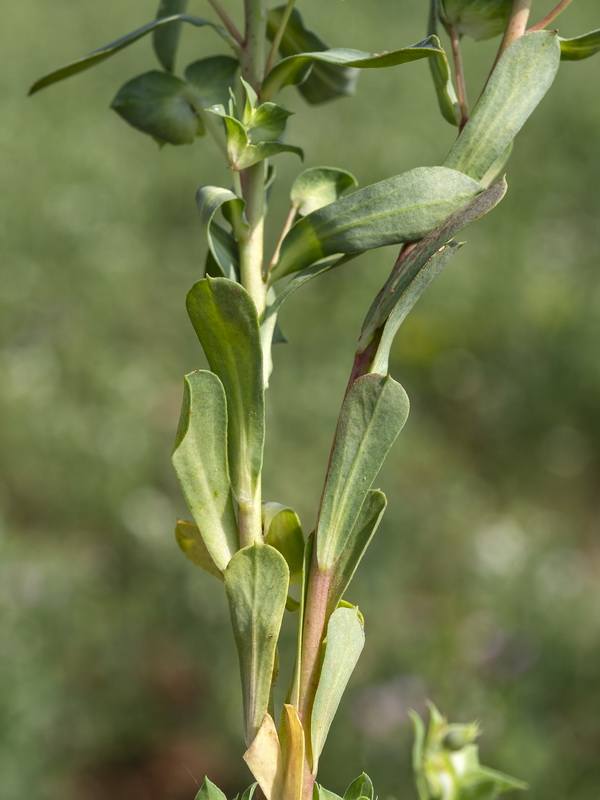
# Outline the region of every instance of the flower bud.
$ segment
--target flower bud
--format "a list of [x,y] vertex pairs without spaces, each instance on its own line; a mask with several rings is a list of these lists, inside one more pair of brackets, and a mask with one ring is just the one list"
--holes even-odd
[[466,35],[478,40],[490,38],[503,32],[507,24],[512,6],[512,0],[440,0],[440,18],[446,28],[451,24],[460,35]]

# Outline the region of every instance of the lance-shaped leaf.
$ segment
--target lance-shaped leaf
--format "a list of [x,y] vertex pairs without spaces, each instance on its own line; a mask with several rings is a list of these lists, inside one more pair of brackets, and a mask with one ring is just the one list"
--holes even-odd
[[360,800],[360,798],[365,798],[368,800],[374,800],[375,795],[373,785],[371,780],[367,774],[364,772],[349,785],[344,794],[343,800]]
[[229,464],[233,488],[239,503],[254,501],[260,480],[265,432],[263,373],[262,355],[256,306],[244,288],[235,282],[222,278],[207,277],[194,285],[187,295],[186,304],[189,316],[212,370],[221,379],[227,399]]
[[[274,97],[284,86],[300,84],[300,90],[302,93],[306,76],[312,67],[313,73],[319,64],[322,69],[322,65],[358,69],[371,69],[392,67],[422,59],[440,55],[443,51],[438,38],[430,35],[425,40],[398,50],[375,54],[348,48],[333,48],[308,52],[300,52],[285,58],[273,67],[263,82],[263,92],[265,97]],[[348,94],[354,87],[353,81],[351,90],[339,93]]]
[[284,775],[284,768],[279,738],[275,724],[271,716],[267,713],[263,720],[255,738],[245,752],[243,757],[253,775],[256,779],[264,795],[267,800],[277,800],[281,797]]
[[257,783],[253,783],[245,790],[241,796],[240,800],[253,800],[256,791]]
[[316,535],[318,566],[325,571],[332,568],[350,539],[369,490],[388,452],[408,417],[409,405],[408,397],[401,385],[388,376],[369,374],[356,380],[347,393],[341,409],[335,436],[329,469],[324,488]]
[[226,795],[213,783],[206,777],[202,785],[195,798],[195,800],[227,800]]
[[273,277],[278,278],[301,269],[334,254],[352,254],[388,245],[421,239],[453,212],[466,203],[482,190],[480,184],[460,172],[442,167],[421,167],[366,187],[313,212],[295,223],[282,243],[279,260],[273,272]]
[[184,377],[184,394],[180,420],[172,456],[172,462],[185,498],[202,535],[207,550],[218,569],[223,571],[238,548],[238,533],[229,478],[227,450],[227,412],[225,394],[221,381],[215,374],[205,371],[196,371]]
[[285,765],[285,775],[281,800],[301,800],[302,796],[305,749],[305,741],[304,730],[296,710],[291,704],[284,704],[284,727],[285,731],[283,760]]
[[180,23],[188,23],[197,27],[208,26],[212,28],[229,43],[235,45],[228,33],[219,25],[209,20],[186,14],[179,14],[155,20],[87,55],[45,75],[33,84],[29,91],[30,95],[48,86],[93,67],[157,29],[167,26]]
[[[452,80],[451,71],[445,51],[442,51],[429,60],[429,64],[438,100],[439,107],[443,117],[451,124],[459,126],[461,119],[460,108]],[[428,31],[429,35],[437,35],[440,7],[440,0],[430,0],[430,9]]]
[[517,39],[505,52],[494,70],[486,87],[475,107],[467,124],[453,146],[445,162],[446,166],[460,171],[480,181],[495,162],[508,147],[552,84],[560,63],[560,47],[556,33],[549,31],[540,31],[526,34]]
[[161,142],[175,145],[190,144],[199,136],[204,135],[204,127],[201,116],[201,104],[197,93],[191,85],[170,73],[154,70],[138,76],[125,83],[118,91],[111,104],[111,108],[133,127],[151,136]]
[[217,55],[194,61],[185,68],[185,79],[196,89],[203,109],[216,104],[226,104],[235,85],[236,74],[239,67],[238,60],[229,56]]
[[331,613],[337,607],[350,583],[363,556],[375,533],[384,513],[387,503],[385,495],[380,490],[372,490],[368,492],[356,522],[345,544],[332,569],[332,577],[328,597],[328,608]]
[[[358,71],[354,69],[327,63],[310,62],[304,66],[305,71],[299,91],[306,101],[312,104],[316,104],[351,94],[355,88]],[[285,58],[304,53],[310,53],[328,50],[328,46],[312,31],[306,28],[300,12],[294,8],[287,22],[279,47],[280,54]],[[267,17],[267,33],[272,40],[281,22],[285,6],[280,6],[269,11]],[[266,99],[273,96],[273,92],[267,92],[263,86],[262,96]],[[274,84],[273,91],[277,91],[278,87]]]
[[[207,239],[210,252],[214,260],[214,265],[222,276],[232,281],[239,282],[239,248],[235,237],[216,222],[214,218],[217,212],[221,209],[226,213],[239,230],[246,224],[243,217],[245,202],[232,192],[224,188],[206,185],[201,187],[196,194],[196,200]],[[212,271],[206,270],[213,277],[219,277]]]
[[300,521],[294,510],[281,504],[273,502],[262,503],[262,522],[265,542],[274,547],[283,555],[289,567],[291,584],[300,584],[302,577],[302,573],[304,553],[304,538]]
[[577,37],[567,39],[559,38],[560,47],[562,60],[581,60],[592,56],[600,51],[600,30],[595,30]]
[[[170,72],[174,71],[175,58],[181,31],[181,23],[176,23],[171,25],[159,27],[153,31],[152,40],[153,49],[160,63],[164,69]],[[160,0],[156,18],[159,19],[181,14],[187,10],[188,0]]]
[[181,520],[178,520],[176,524],[175,533],[176,540],[181,550],[191,562],[200,567],[223,582],[223,573],[216,565],[210,554],[197,525],[193,523]]
[[450,216],[412,249],[408,255],[395,267],[383,288],[377,296],[368,312],[362,329],[357,351],[364,352],[379,331],[381,338],[372,370],[386,372],[390,349],[396,332],[422,293],[436,277],[458,248],[456,243],[446,246],[456,234],[494,208],[505,195],[507,188],[506,182],[502,179]]
[[320,785],[315,784],[318,788],[318,800],[343,800],[340,796],[333,792]]
[[239,661],[243,696],[246,743],[249,747],[254,740],[268,710],[277,643],[286,603],[289,580],[289,571],[283,556],[271,546],[260,543],[256,543],[237,552],[230,561],[225,573],[225,585]]
[[349,172],[341,169],[328,167],[314,167],[303,171],[294,181],[292,185],[290,195],[292,206],[302,217],[337,200],[345,191],[358,185],[356,178]]
[[324,655],[317,689],[311,716],[311,741],[313,774],[316,774],[318,761],[327,737],[332,722],[349,680],[364,646],[364,629],[358,610],[354,608],[339,608],[331,615],[327,628],[327,635],[324,645]]

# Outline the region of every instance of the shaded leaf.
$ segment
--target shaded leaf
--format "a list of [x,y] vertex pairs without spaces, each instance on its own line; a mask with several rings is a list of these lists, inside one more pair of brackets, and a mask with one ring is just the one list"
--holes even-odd
[[239,61],[231,56],[217,55],[194,61],[185,68],[185,78],[197,91],[202,107],[206,108],[216,104],[226,104],[235,84],[236,74],[239,67]]
[[262,504],[262,520],[265,542],[274,547],[284,556],[290,571],[290,584],[297,584],[301,583],[304,552],[304,538],[300,521],[294,510],[278,503],[268,502]]
[[[461,114],[456,92],[453,85],[450,67],[445,51],[442,51],[429,60],[429,64],[438,100],[439,107],[443,117],[451,124],[459,127],[461,119]],[[430,9],[428,31],[429,35],[437,35],[439,18],[440,0],[430,0]]]
[[125,83],[119,90],[110,106],[130,125],[164,143],[179,145],[192,143],[196,137],[204,134],[199,97],[190,85],[169,73],[154,70],[138,76]]
[[467,124],[451,149],[444,166],[458,170],[480,181],[495,162],[501,157],[552,84],[560,63],[560,47],[556,33],[549,31],[539,31],[523,35],[507,48],[493,72],[485,89],[475,107]]
[[264,399],[262,355],[256,306],[244,288],[238,283],[222,278],[207,277],[194,285],[188,293],[186,303],[189,316],[212,370],[218,375],[222,382],[227,400],[229,463],[233,488],[238,502],[253,502],[259,489],[264,445]]
[[227,800],[226,795],[214,784],[206,777],[200,789],[195,798],[195,800]]
[[243,757],[253,775],[257,780],[266,800],[279,800],[282,791],[284,770],[281,749],[277,729],[271,716],[266,714],[254,739],[244,754]]
[[296,661],[294,667],[293,677],[288,699],[291,704],[298,708],[299,702],[300,680],[301,669],[304,617],[306,606],[307,592],[313,553],[314,543],[314,532],[307,537],[305,548],[301,586],[301,594],[297,635]]
[[172,456],[172,462],[185,498],[200,531],[208,552],[218,569],[222,571],[238,548],[238,533],[229,478],[227,451],[227,414],[225,394],[221,381],[215,374],[205,371],[197,371],[184,376],[184,394],[179,425]]
[[[174,68],[176,53],[181,31],[181,23],[174,24],[160,27],[154,30],[152,36],[152,43],[154,51],[160,63],[166,71],[172,72]],[[156,18],[160,19],[184,13],[187,10],[188,0],[160,0]]]
[[506,182],[502,179],[476,197],[449,217],[413,248],[411,252],[395,267],[383,288],[377,296],[368,312],[362,329],[357,351],[364,352],[378,331],[383,327],[377,353],[372,366],[373,371],[386,372],[391,345],[398,329],[422,293],[432,282],[459,247],[457,243],[451,243],[452,238],[470,224],[486,214],[500,202],[507,190]]
[[223,582],[223,573],[215,564],[202,537],[198,526],[194,523],[178,520],[176,524],[175,533],[175,538],[181,550],[191,562],[200,567]]
[[246,745],[250,746],[254,741],[268,710],[278,637],[285,608],[289,581],[289,571],[283,556],[271,546],[260,543],[255,543],[237,552],[230,561],[225,573],[225,587],[229,603],[232,625],[239,659],[243,698]]
[[320,568],[325,571],[330,570],[345,548],[351,536],[369,490],[388,452],[407,419],[409,408],[409,403],[404,389],[389,376],[369,374],[356,380],[347,393],[340,412],[328,474],[326,479],[316,533],[317,559]]
[[364,772],[359,776],[349,785],[344,794],[343,800],[360,800],[360,798],[367,798],[367,800],[374,800],[374,790],[372,782],[368,775]]
[[381,520],[387,504],[386,496],[380,490],[371,490],[367,494],[357,519],[342,551],[338,557],[332,569],[332,578],[328,598],[328,607],[331,613],[338,606]]
[[574,38],[567,39],[559,38],[560,47],[562,60],[581,60],[592,56],[600,51],[600,30],[595,30]]
[[186,14],[179,14],[169,17],[155,20],[87,55],[45,75],[34,83],[29,91],[30,95],[48,86],[86,70],[105,60],[121,50],[137,41],[146,35],[162,27],[183,22],[198,27],[210,26],[229,43],[233,41],[224,28],[209,20]]
[[453,212],[481,191],[481,186],[474,180],[459,172],[443,167],[421,167],[366,187],[313,212],[295,223],[282,243],[279,260],[273,271],[273,277],[278,278],[301,269],[334,254],[352,254],[383,246],[421,239]]
[[514,0],[440,0],[441,18],[446,26],[449,22],[453,25],[460,36],[467,35],[478,41],[488,39],[503,33],[509,20]]
[[364,629],[357,608],[339,608],[331,615],[327,628],[327,635],[324,645],[324,656],[311,716],[311,742],[313,761],[313,774],[316,773],[317,765],[332,722],[349,680],[364,646]]
[[341,169],[328,167],[315,167],[303,171],[293,182],[290,193],[292,205],[300,215],[304,216],[336,200],[348,189],[358,185],[356,178],[349,172]]
[[232,192],[223,188],[208,185],[200,187],[196,194],[196,201],[199,209],[204,230],[206,234],[210,252],[214,260],[211,270],[206,272],[212,277],[222,276],[232,281],[239,282],[239,248],[235,237],[213,220],[218,210],[230,209],[230,219],[237,219],[240,226],[244,224],[243,219],[244,201]]

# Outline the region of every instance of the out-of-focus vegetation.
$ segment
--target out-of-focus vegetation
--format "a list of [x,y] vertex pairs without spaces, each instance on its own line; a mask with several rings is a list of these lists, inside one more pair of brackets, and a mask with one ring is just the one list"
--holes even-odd
[[[39,74],[133,29],[155,15],[154,1],[27,0],[7,5],[3,12],[0,247],[2,251],[0,445],[0,796],[3,800],[190,799],[205,773],[231,794],[250,781],[241,760],[240,711],[233,643],[222,635],[226,606],[208,576],[195,570],[177,551],[171,529],[184,508],[168,459],[179,410],[182,374],[202,363],[183,305],[186,290],[200,275],[204,252],[193,197],[198,184],[223,182],[211,141],[161,151],[105,109],[125,79],[154,67],[150,47],[142,42],[101,67],[27,101],[26,88]],[[411,734],[407,710],[430,698],[453,719],[482,719],[484,761],[530,782],[532,800],[597,800],[600,784],[600,357],[600,293],[598,60],[563,65],[555,85],[519,138],[509,168],[510,193],[499,209],[468,232],[469,243],[414,311],[395,347],[392,370],[411,396],[412,415],[380,479],[391,505],[351,594],[366,616],[368,643],[323,758],[322,781],[338,791],[367,766],[382,796],[414,797],[409,768]],[[266,493],[268,498],[293,505],[311,529],[334,424],[361,319],[396,255],[384,249],[308,286],[289,303],[281,320],[290,343],[279,348],[271,391]],[[309,110],[293,123],[310,165],[350,167],[363,185],[422,164],[441,163],[455,133],[439,117],[425,61],[393,70],[362,74],[357,97]],[[422,39],[426,13],[423,0],[355,0],[342,4],[303,0],[299,8],[331,44],[380,51]],[[578,0],[560,20],[563,35],[575,35],[598,25],[596,3]],[[472,95],[495,43],[465,45]],[[182,63],[219,48],[208,31],[186,31]],[[281,203],[298,166],[293,158],[281,157],[273,204]],[[295,109],[299,102],[291,91],[284,99]],[[552,4],[538,1],[540,17]]]

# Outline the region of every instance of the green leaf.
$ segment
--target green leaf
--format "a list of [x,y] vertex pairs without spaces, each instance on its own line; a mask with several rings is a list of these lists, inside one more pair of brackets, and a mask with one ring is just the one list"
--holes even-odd
[[320,785],[316,784],[315,783],[315,787],[317,787],[318,794],[314,798],[314,800],[343,800],[340,796],[333,792]]
[[172,462],[185,498],[200,531],[208,552],[218,569],[222,571],[238,548],[238,534],[229,476],[227,453],[227,415],[225,395],[221,382],[215,374],[205,371],[197,371],[184,376],[184,394],[179,425],[172,455]]
[[[171,25],[160,27],[154,30],[152,36],[152,43],[154,51],[161,65],[166,70],[170,72],[174,71],[175,59],[176,53],[181,31],[181,23],[176,23]],[[187,10],[188,0],[160,0],[156,18],[160,19],[184,13]]]
[[317,764],[334,717],[349,680],[364,646],[364,629],[358,610],[354,608],[339,608],[331,615],[327,628],[327,637],[324,643],[324,656],[311,716],[311,741],[313,761],[313,772],[316,772]]
[[347,393],[341,409],[328,473],[324,489],[316,536],[318,565],[323,570],[330,570],[343,551],[351,537],[369,490],[388,452],[407,419],[409,408],[408,398],[401,385],[388,376],[369,374],[357,379]]
[[211,21],[196,16],[185,14],[179,14],[169,17],[155,20],[97,50],[83,57],[45,75],[33,84],[29,91],[30,95],[48,86],[86,70],[105,60],[150,33],[164,26],[185,22],[197,27],[210,26],[223,38],[229,43],[233,41],[225,29]]
[[364,772],[349,785],[344,794],[343,800],[360,800],[360,798],[365,798],[368,800],[374,800],[374,790],[372,782],[368,775]]
[[248,116],[245,115],[243,121],[246,128],[250,143],[255,144],[266,141],[275,141],[284,134],[287,122],[292,113],[276,103],[266,102],[252,110]]
[[581,60],[589,57],[600,51],[600,29],[589,32],[578,37],[567,39],[559,38],[560,47],[562,60]]
[[229,56],[217,55],[194,61],[185,68],[185,78],[197,91],[203,108],[207,108],[216,104],[224,104],[228,102],[229,96],[235,85],[236,74],[239,67],[238,60]]
[[421,239],[453,212],[481,191],[481,186],[475,181],[459,172],[442,167],[421,167],[366,187],[313,212],[295,223],[283,241],[278,263],[273,271],[273,277],[278,278],[301,269],[334,254],[353,254],[383,246]]
[[385,495],[380,490],[372,490],[368,492],[357,519],[344,548],[338,557],[332,569],[332,578],[328,598],[328,608],[332,611],[337,607],[353,577],[362,558],[375,533],[384,513],[387,503]]
[[421,295],[431,283],[458,249],[460,245],[451,241],[454,236],[466,227],[492,210],[503,198],[507,189],[506,182],[502,179],[476,197],[448,218],[413,248],[410,252],[393,270],[385,285],[374,301],[366,316],[356,352],[364,353],[378,332],[381,338],[372,365],[372,371],[387,373],[389,354],[394,338],[400,326]]
[[[445,51],[442,51],[429,60],[429,64],[438,100],[439,107],[443,117],[452,125],[459,126],[461,119],[460,109],[453,83],[449,63]],[[433,36],[437,35],[438,28],[440,0],[430,0],[430,8],[428,33]]]
[[206,777],[200,789],[195,798],[195,800],[227,800],[226,795],[214,784]]
[[460,36],[466,35],[478,40],[488,39],[501,34],[505,29],[510,17],[513,0],[439,0],[442,13],[441,17],[446,26],[449,22],[453,25]]
[[301,594],[298,625],[297,632],[297,652],[292,681],[290,688],[288,701],[296,707],[299,705],[300,681],[302,654],[302,647],[304,620],[308,590],[308,586],[311,568],[314,545],[314,532],[307,537],[303,561],[303,567],[301,583]]
[[505,151],[548,90],[554,79],[560,62],[560,47],[556,33],[549,31],[527,33],[515,41],[505,52],[494,70],[486,87],[475,107],[468,122],[452,148],[445,162],[445,166],[458,170],[480,181],[493,164]]
[[204,135],[204,128],[200,114],[201,108],[198,95],[190,85],[169,73],[154,70],[138,76],[127,82],[120,88],[110,106],[130,125],[164,143],[179,145],[192,143],[196,137]]
[[176,524],[175,533],[176,540],[181,550],[188,559],[193,563],[219,579],[223,582],[223,573],[215,564],[202,537],[198,526],[193,523],[181,520],[178,520]]
[[253,783],[244,791],[240,799],[241,800],[253,800],[254,795],[258,784],[257,783]]
[[213,278],[221,275],[229,280],[239,282],[239,248],[235,237],[216,222],[214,218],[219,209],[227,213],[232,220],[237,220],[237,224],[241,226],[245,224],[243,220],[244,201],[232,192],[223,188],[208,185],[200,188],[196,194],[196,201],[199,209],[204,230],[206,234],[210,252],[219,271],[219,274],[210,273]]
[[292,205],[300,215],[305,216],[310,213],[337,200],[347,189],[358,186],[357,180],[351,173],[341,169],[328,167],[315,167],[303,171],[294,181],[291,188],[291,199]]
[[262,504],[262,520],[265,542],[275,548],[284,556],[290,571],[290,584],[301,584],[302,575],[304,552],[304,538],[300,521],[295,511],[290,508],[275,502],[267,502]]
[[[317,48],[310,52],[299,51],[276,64],[263,81],[263,96],[273,98],[284,86],[300,84],[300,92],[304,89],[317,69],[323,70],[324,66],[338,68],[371,69],[392,67],[422,59],[440,55],[443,51],[438,38],[431,36],[420,42],[394,51],[375,54],[348,48]],[[339,95],[352,93],[356,79],[347,80],[343,88],[339,88],[335,95],[327,96],[327,90],[323,91],[323,101]],[[323,102],[320,98],[308,102]]]
[[255,501],[260,483],[265,431],[263,373],[262,355],[256,306],[244,288],[235,282],[222,278],[207,277],[194,285],[188,294],[186,304],[189,316],[212,370],[222,381],[227,400],[229,464],[234,492],[239,503]]
[[246,739],[247,747],[253,742],[268,709],[277,643],[286,602],[289,578],[289,571],[283,556],[271,546],[256,543],[237,552],[230,561],[225,573],[225,585],[239,660],[242,685]]
[[[326,63],[310,62],[304,63],[304,74],[298,77],[299,91],[308,103],[315,104],[351,94],[354,90],[358,73],[355,69]],[[329,48],[315,33],[307,29],[299,11],[294,9],[289,18],[279,48],[280,55],[285,58],[295,56],[299,54],[325,51]],[[269,38],[273,38],[279,26],[285,6],[280,6],[269,11],[267,17],[267,31]],[[269,87],[272,70],[266,78],[262,93],[264,99],[269,99],[281,87],[275,82]]]

